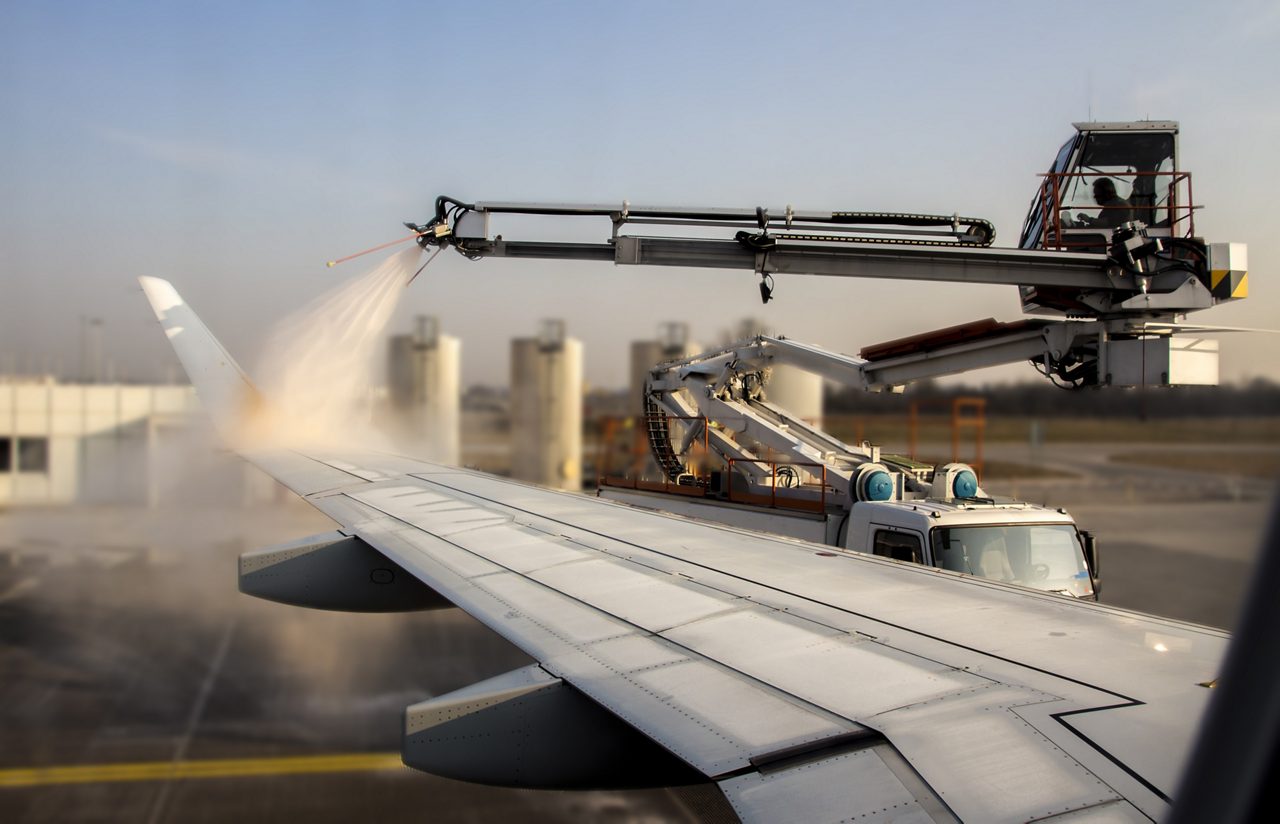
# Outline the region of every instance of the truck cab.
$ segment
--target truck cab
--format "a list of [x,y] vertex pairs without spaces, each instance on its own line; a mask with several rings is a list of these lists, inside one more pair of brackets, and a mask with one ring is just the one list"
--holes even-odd
[[846,549],[916,563],[1069,596],[1097,600],[1097,554],[1089,535],[1078,531],[1070,514],[1024,502],[983,499],[969,499],[859,502],[851,510],[842,544]]

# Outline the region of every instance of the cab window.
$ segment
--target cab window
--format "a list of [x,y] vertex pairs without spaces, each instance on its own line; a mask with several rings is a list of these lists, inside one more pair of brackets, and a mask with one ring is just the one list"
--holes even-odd
[[[1029,210],[1024,222],[1019,244],[1020,248],[1036,248],[1044,230],[1044,203],[1039,188],[1032,198]],[[1049,170],[1049,174],[1059,174],[1065,172],[1079,135],[1074,135],[1062,145]]]
[[1172,133],[1090,133],[1084,142],[1077,171],[1080,175],[1064,180],[1061,204],[1064,214],[1064,225],[1071,226],[1077,219],[1078,210],[1084,210],[1092,217],[1100,205],[1095,187],[1103,180],[1128,209],[1122,217],[1141,220],[1149,226],[1166,226],[1169,220],[1167,210],[1173,178],[1169,174],[1172,170],[1174,154],[1174,141]]
[[935,562],[942,568],[1043,590],[1085,597],[1092,595],[1093,591],[1076,528],[1070,524],[1009,524],[1005,525],[981,525],[933,529],[932,534]]
[[920,537],[913,533],[878,530],[874,537],[872,550],[874,555],[890,558],[896,560],[922,563],[922,543]]

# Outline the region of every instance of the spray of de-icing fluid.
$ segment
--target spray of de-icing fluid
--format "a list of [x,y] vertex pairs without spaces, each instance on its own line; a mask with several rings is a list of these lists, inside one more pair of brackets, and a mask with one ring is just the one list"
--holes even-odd
[[276,325],[264,349],[256,376],[262,403],[245,429],[251,439],[272,444],[318,443],[338,446],[377,439],[370,424],[373,360],[383,341],[383,332],[407,284],[417,269],[422,251],[416,246],[388,257],[380,265],[314,299]]

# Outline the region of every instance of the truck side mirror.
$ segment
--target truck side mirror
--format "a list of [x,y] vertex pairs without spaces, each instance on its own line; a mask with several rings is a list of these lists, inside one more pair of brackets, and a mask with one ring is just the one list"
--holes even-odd
[[1084,556],[1093,584],[1095,596],[1100,593],[1100,585],[1101,579],[1099,561],[1099,551],[1096,537],[1087,531],[1081,531],[1080,534]]

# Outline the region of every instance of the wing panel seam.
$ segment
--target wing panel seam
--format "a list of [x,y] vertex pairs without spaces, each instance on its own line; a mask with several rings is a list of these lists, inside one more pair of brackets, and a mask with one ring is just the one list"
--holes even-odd
[[[604,539],[613,541],[675,561],[719,574],[806,602],[831,609],[872,622],[973,653],[977,655],[1036,672],[1121,699],[1133,705],[1144,705],[1142,701],[1109,689],[1027,663],[1021,662],[903,625],[888,621],[778,587],[718,569],[614,536],[606,535],[586,527],[580,527],[553,517],[537,513],[433,480],[419,479],[444,488],[458,494],[465,495],[535,517],[543,518]],[[609,552],[596,547],[596,551]]]

